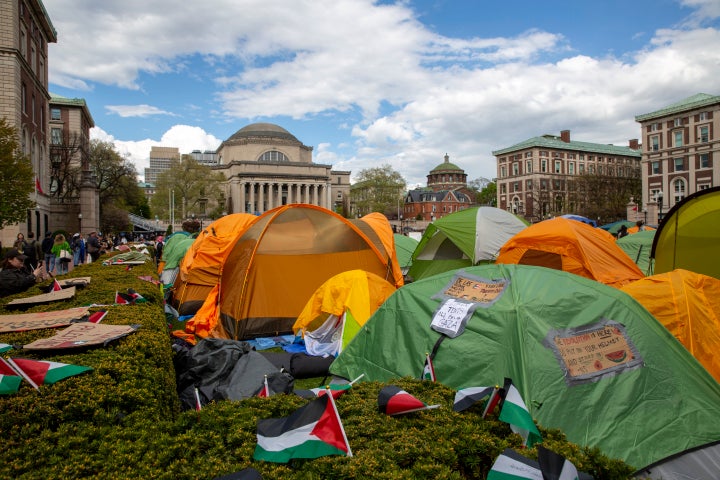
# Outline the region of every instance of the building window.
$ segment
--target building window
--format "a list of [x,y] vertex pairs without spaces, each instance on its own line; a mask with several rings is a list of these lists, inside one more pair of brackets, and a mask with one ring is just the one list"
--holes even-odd
[[532,165],[532,160],[528,160],[527,162],[526,160],[526,173],[532,173],[533,170]]
[[568,172],[570,175],[574,175],[575,173],[575,163],[573,162],[569,162],[568,167]]
[[657,123],[653,123],[649,125],[648,128],[650,132],[654,132],[658,130],[658,125]]
[[555,161],[555,173],[561,173],[561,161]]
[[288,162],[290,161],[282,152],[272,150],[262,154],[258,161],[263,162]]
[[513,175],[515,176],[519,175],[519,164],[516,162],[514,162],[512,166],[513,168]]
[[506,184],[502,183],[504,184],[500,184],[501,193],[504,194],[506,193]]
[[546,151],[540,151],[539,154],[540,157],[548,157],[548,152]]
[[51,111],[51,120],[61,120],[61,110],[58,108],[51,108],[50,113]]
[[514,182],[513,185],[513,191],[516,191],[514,192],[520,191],[520,182]]
[[673,193],[674,203],[680,202],[685,196],[685,180],[681,178],[673,180]]
[[585,172],[585,165],[584,163],[580,163],[578,167],[579,174],[584,174]]
[[547,171],[547,160],[545,159],[541,159],[541,171],[542,173],[546,173]]
[[598,175],[602,175],[603,173],[603,166],[601,165],[597,165],[597,171]]
[[674,171],[680,171],[684,170],[684,159],[681,157],[677,157],[679,158],[674,158]]
[[651,164],[652,174],[660,174],[660,162],[658,161],[653,161]]
[[698,191],[706,190],[706,189],[710,188],[710,184],[699,184],[697,188]]
[[674,127],[678,127],[682,126],[682,118],[676,118],[674,121]]
[[681,131],[675,131],[674,134],[674,146],[677,147],[682,147],[683,145],[683,132]]
[[51,144],[56,145],[61,145],[62,143],[62,129],[58,128],[52,128],[51,131]]
[[699,168],[708,168],[710,167],[709,162],[709,155],[707,154],[700,154],[699,157]]
[[708,117],[708,112],[701,112],[699,115],[699,121],[704,121],[708,120],[709,116]]
[[530,151],[525,153],[525,158],[532,158],[532,152]]
[[700,126],[698,130],[698,141],[702,143],[707,143],[709,140],[709,127],[707,126]]
[[506,176],[506,168],[505,166],[501,166],[500,171],[500,176],[501,178],[505,178]]
[[575,158],[575,154],[573,153],[569,153],[567,156],[568,159],[570,159],[574,160]]
[[526,183],[526,190],[532,190],[533,186],[533,184],[532,180],[527,180]]
[[655,135],[650,138],[651,147],[651,151],[658,151],[659,149],[659,135]]

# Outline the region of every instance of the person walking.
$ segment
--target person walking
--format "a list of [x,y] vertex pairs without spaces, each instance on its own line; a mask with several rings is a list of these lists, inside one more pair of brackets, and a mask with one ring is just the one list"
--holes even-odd
[[20,233],[18,233],[16,239],[13,244],[13,248],[17,250],[20,255],[25,255],[25,250],[27,249],[28,245],[26,240],[25,239],[24,234]]
[[85,242],[80,233],[75,233],[72,238],[71,247],[73,251],[73,264],[75,268],[80,264],[84,263],[86,254]]
[[69,270],[69,264],[72,259],[72,255],[70,246],[63,234],[56,234],[53,246],[51,250],[56,259],[56,270],[59,275],[67,274]]
[[92,261],[97,261],[100,256],[100,252],[101,246],[96,231],[92,231],[89,235],[86,247]]
[[55,256],[52,252],[54,241],[52,236],[52,232],[47,231],[45,237],[42,242],[41,247],[44,257],[45,264],[46,270],[49,275],[54,275],[55,265]]
[[29,270],[34,270],[39,264],[39,260],[42,260],[43,256],[40,243],[39,244],[34,234],[32,231],[28,233],[27,248],[24,253],[27,258],[25,259],[25,263]]

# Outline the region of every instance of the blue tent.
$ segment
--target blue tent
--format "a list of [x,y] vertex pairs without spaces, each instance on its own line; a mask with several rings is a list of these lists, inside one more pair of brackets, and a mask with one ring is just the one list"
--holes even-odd
[[566,215],[561,215],[562,218],[566,218],[582,222],[590,225],[594,227],[597,227],[598,225],[596,221],[579,215],[569,214],[564,214]]

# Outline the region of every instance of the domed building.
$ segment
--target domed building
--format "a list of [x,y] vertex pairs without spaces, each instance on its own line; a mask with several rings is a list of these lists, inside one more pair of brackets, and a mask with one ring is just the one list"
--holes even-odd
[[460,210],[463,210],[474,204],[474,195],[467,187],[467,175],[464,170],[449,161],[447,153],[444,158],[444,162],[432,169],[427,176],[427,186],[408,191],[405,197],[401,221],[414,219],[429,222]]
[[313,163],[312,158],[313,147],[305,145],[283,127],[269,123],[255,123],[243,127],[223,142],[217,149],[218,166],[213,169],[223,172],[228,180],[226,189],[227,213],[251,213],[260,214],[275,207],[292,203],[312,204],[336,211],[346,204],[350,187],[350,171],[332,171],[332,166]]

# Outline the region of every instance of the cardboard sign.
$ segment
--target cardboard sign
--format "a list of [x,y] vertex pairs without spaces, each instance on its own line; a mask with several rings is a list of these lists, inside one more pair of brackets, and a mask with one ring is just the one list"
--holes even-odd
[[561,364],[565,373],[567,383],[572,384],[584,383],[588,381],[595,381],[602,377],[633,369],[641,366],[643,362],[633,344],[626,334],[624,327],[619,323],[609,320],[604,320],[595,324],[578,328],[552,332],[547,337],[545,342],[554,352]]
[[508,287],[510,280],[505,278],[493,280],[481,278],[462,272],[454,276],[441,292],[433,296],[434,299],[447,299],[452,298],[468,302],[472,302],[482,307],[489,307],[499,299],[506,288]]
[[110,325],[85,322],[74,324],[67,328],[59,332],[55,336],[45,339],[41,339],[23,346],[23,350],[51,350],[77,348],[98,345],[104,345],[111,341],[124,337],[137,330],[138,326],[116,325]]
[[79,321],[89,314],[89,307],[78,307],[69,309],[46,312],[6,315],[0,316],[0,333],[24,331],[38,329],[63,327],[69,325],[74,321]]
[[16,299],[8,303],[5,307],[12,308],[28,308],[34,305],[58,301],[67,300],[75,296],[76,292],[76,287],[72,286],[58,291],[52,291],[48,293],[33,296],[24,298]]

